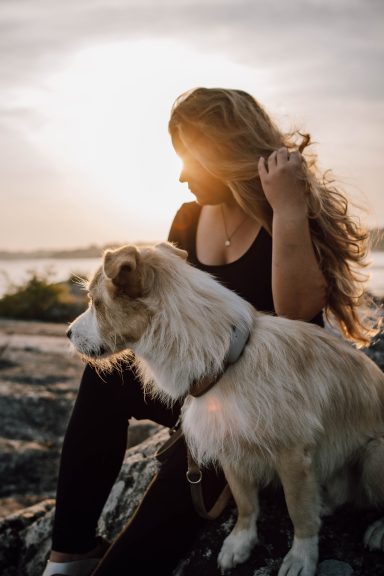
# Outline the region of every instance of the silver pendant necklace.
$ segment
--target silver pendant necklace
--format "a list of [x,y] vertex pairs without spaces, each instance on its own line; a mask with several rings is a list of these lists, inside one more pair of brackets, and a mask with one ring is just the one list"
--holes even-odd
[[231,246],[232,240],[233,237],[245,222],[248,218],[247,214],[244,219],[240,222],[231,235],[229,235],[227,229],[226,225],[224,211],[222,203],[220,206],[225,234],[225,238],[224,246],[228,248],[229,247]]

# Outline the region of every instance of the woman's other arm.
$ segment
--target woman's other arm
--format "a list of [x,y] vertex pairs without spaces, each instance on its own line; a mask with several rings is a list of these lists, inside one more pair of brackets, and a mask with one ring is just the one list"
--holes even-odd
[[302,158],[299,152],[289,153],[286,148],[282,148],[270,155],[266,162],[262,157],[259,162],[259,174],[265,194],[273,210],[273,217],[272,236],[273,240],[272,259],[272,288],[275,310],[277,314],[289,318],[309,321],[325,306],[327,289],[326,282],[319,265],[312,244],[307,214],[306,193],[306,183],[298,178],[301,171]]

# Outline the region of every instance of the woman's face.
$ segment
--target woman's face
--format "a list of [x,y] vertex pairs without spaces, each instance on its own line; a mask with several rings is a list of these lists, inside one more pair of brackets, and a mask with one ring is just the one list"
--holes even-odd
[[187,183],[189,189],[196,198],[197,202],[202,205],[214,205],[226,202],[233,201],[233,196],[231,191],[227,185],[221,180],[213,175],[189,152],[187,148],[181,145],[179,140],[176,145],[174,144],[176,152],[182,160],[182,167],[179,178],[180,183]]
[[196,198],[197,202],[202,205],[214,205],[229,201],[233,199],[232,192],[224,182],[214,176],[208,171],[195,159],[191,155],[185,156],[181,157],[183,163],[179,178],[180,183],[187,183],[189,189]]

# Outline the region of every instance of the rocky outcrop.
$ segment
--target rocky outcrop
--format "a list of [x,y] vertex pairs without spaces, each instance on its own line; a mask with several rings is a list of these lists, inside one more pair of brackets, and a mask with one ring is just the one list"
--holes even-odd
[[[52,519],[61,445],[63,437],[77,391],[83,367],[78,357],[70,352],[65,333],[65,325],[0,320],[0,519],[0,576],[19,576],[38,575],[47,555],[50,545],[50,528]],[[121,527],[128,517],[154,472],[154,462],[147,461],[145,455],[149,449],[143,444],[138,451],[127,452],[128,459],[121,472],[127,480],[117,482],[105,513],[110,526]],[[162,428],[149,420],[131,423],[127,447],[135,446]],[[136,491],[133,496],[127,486],[134,481]]]
[[[71,353],[65,335],[65,325],[30,322],[0,320],[0,517],[45,499],[53,498],[55,493],[60,451],[63,437],[79,384],[83,366],[77,355]],[[128,441],[128,446],[134,446],[159,429],[158,425],[148,421],[131,423]]]
[[[47,334],[47,325],[41,325],[48,339],[43,342],[44,354],[35,333],[28,322],[30,334],[6,334],[5,350],[0,356],[0,502],[7,510],[20,509],[13,514],[3,514],[4,518],[0,521],[0,575],[5,576],[40,576],[50,547],[50,533],[54,507],[54,496],[60,445],[77,387],[82,368],[78,359],[67,354],[63,333]],[[384,576],[384,554],[369,552],[363,548],[362,539],[365,527],[379,515],[374,512],[364,513],[346,507],[324,520],[321,534],[319,576]],[[139,502],[157,468],[153,455],[157,447],[167,436],[167,431],[161,430],[143,442],[128,450],[123,467],[111,493],[100,521],[100,530],[107,538],[113,538],[121,529]],[[250,560],[232,572],[233,576],[270,576],[275,575],[292,539],[292,531],[282,494],[266,490],[261,494],[260,543],[254,551]],[[234,506],[230,505],[221,518],[207,524],[191,550],[175,570],[175,576],[218,576],[216,559],[223,540],[230,530],[235,520]],[[367,353],[384,369],[384,339],[378,339],[375,344]],[[140,442],[149,434],[160,429],[147,422],[136,425],[137,435],[133,442]],[[21,509],[31,503],[35,505]]]
[[[50,547],[51,526],[54,512],[54,499],[47,499],[37,504],[27,508],[7,517],[0,521],[0,575],[5,576],[40,576],[44,568]],[[134,448],[128,450],[123,467],[107,502],[100,520],[100,532],[108,538],[114,538],[121,530],[137,506],[145,490],[156,472],[157,462],[154,457],[154,453],[159,445],[168,437],[167,431],[163,430]]]
[[[331,517],[324,520],[320,544],[320,563],[318,576],[384,576],[384,554],[366,551],[361,541],[365,527],[379,516],[374,512],[362,513],[351,508],[344,508]],[[54,509],[54,500],[46,500],[0,521],[0,573],[4,576],[40,576],[49,550],[51,525]],[[163,430],[141,444],[127,451],[125,462],[104,509],[100,523],[100,531],[106,537],[113,538],[122,528],[135,509],[157,468],[157,463],[153,457],[154,452],[167,436],[167,431]],[[282,494],[266,490],[261,494],[261,514],[259,528],[261,543],[255,549],[250,560],[232,571],[233,576],[271,576],[275,575],[292,539],[291,524],[287,514]],[[222,542],[231,529],[235,520],[235,509],[232,503],[220,519],[208,523],[191,550],[175,570],[174,576],[219,576],[216,561]]]
[[65,327],[61,325],[50,325],[39,323],[19,322],[0,320],[0,517],[4,517],[8,513],[47,498],[54,498],[60,449],[62,439],[78,385],[81,372],[81,364],[77,358],[68,353],[68,346],[65,340]]
[[7,517],[0,521],[0,537],[1,541],[0,554],[0,571],[3,576],[21,576],[38,575],[42,572],[41,568],[45,563],[50,547],[50,533],[55,501],[51,498]]
[[[345,507],[323,521],[320,539],[320,554],[317,576],[384,576],[384,553],[366,551],[363,546],[363,536],[365,528],[380,515],[376,512],[362,513],[354,509]],[[287,513],[283,495],[269,490],[261,492],[260,503],[261,507],[259,523],[260,544],[256,546],[249,560],[231,571],[231,576],[276,576],[283,559],[292,541],[292,526]],[[229,533],[235,521],[235,510],[232,505],[220,519],[208,524],[194,545],[189,555],[183,560],[175,571],[173,576],[220,576],[216,563],[223,540]]]
[[376,338],[369,348],[362,350],[382,369],[380,370],[384,371],[384,332],[378,337]]

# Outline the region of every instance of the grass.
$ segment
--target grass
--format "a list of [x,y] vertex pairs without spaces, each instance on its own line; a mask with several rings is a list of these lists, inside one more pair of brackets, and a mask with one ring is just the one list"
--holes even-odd
[[51,322],[70,322],[87,307],[87,295],[80,287],[75,277],[71,277],[68,281],[59,283],[52,283],[49,278],[49,273],[42,274],[31,270],[27,279],[21,285],[10,285],[5,294],[0,300],[0,317],[25,320],[35,320]]

